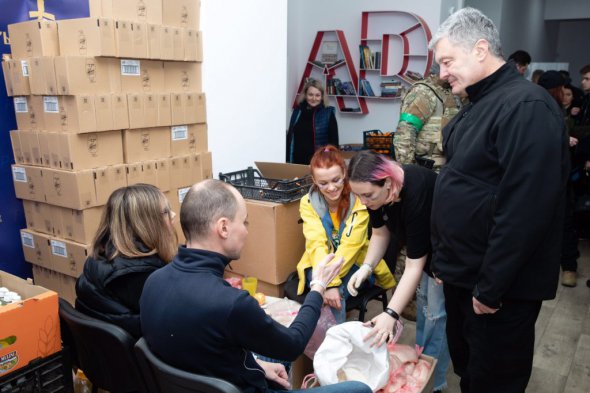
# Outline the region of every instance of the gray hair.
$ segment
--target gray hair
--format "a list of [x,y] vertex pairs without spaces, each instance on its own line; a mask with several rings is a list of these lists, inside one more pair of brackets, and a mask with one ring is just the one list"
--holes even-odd
[[458,44],[469,50],[473,48],[478,40],[483,39],[489,43],[490,50],[493,55],[499,58],[503,58],[501,44],[498,31],[494,23],[485,15],[480,11],[471,7],[467,7],[459,10],[448,17],[439,28],[432,38],[429,44],[429,49],[434,49],[439,40],[446,37],[454,44]]
[[186,195],[181,206],[180,213],[180,217],[181,227],[187,241],[195,240],[205,238],[209,235],[211,225],[219,219],[225,217],[233,221],[236,215],[238,207],[238,202],[232,186],[219,180],[212,179],[208,179],[195,184]]

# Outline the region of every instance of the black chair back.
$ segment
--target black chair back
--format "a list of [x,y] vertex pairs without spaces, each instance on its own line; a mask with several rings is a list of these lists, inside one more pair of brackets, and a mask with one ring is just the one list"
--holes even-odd
[[149,348],[144,338],[141,338],[135,345],[135,350],[140,368],[148,389],[148,393],[240,393],[240,390],[234,385],[222,379],[187,372],[176,368],[165,363],[156,356]]
[[115,393],[122,393],[139,391],[144,392],[146,390],[133,349],[135,341],[131,335],[121,328],[113,324],[90,317],[77,311],[67,301],[60,301],[59,307],[60,323],[65,326],[61,330],[69,332],[64,339],[70,335],[77,360],[77,364],[84,372],[93,385],[93,391],[98,388]]

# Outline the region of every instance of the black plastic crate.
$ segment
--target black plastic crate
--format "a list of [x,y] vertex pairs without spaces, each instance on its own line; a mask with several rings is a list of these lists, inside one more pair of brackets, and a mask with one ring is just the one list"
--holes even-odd
[[289,202],[301,199],[304,195],[308,193],[309,189],[312,184],[312,179],[309,175],[301,178],[290,180],[285,180],[264,178],[257,169],[249,167],[245,170],[219,174],[219,179],[233,185],[241,194],[246,199],[270,201],[281,203]]
[[394,147],[393,143],[394,133],[384,133],[379,130],[370,130],[363,132],[363,148],[366,149],[372,150],[378,153],[387,155],[395,159],[395,154]]
[[26,366],[20,369],[0,378],[0,393],[72,393],[73,391],[73,383],[72,366],[69,353],[66,349],[47,357],[34,360]]

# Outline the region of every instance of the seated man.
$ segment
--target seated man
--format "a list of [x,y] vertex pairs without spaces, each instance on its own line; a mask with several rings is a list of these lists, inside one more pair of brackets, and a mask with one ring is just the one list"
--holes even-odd
[[[301,354],[312,334],[319,317],[326,285],[334,279],[342,266],[342,259],[329,263],[333,257],[332,253],[314,269],[311,291],[292,324],[287,328],[272,320],[247,292],[233,288],[223,280],[223,272],[229,262],[239,258],[247,236],[247,211],[244,199],[232,186],[217,180],[206,180],[193,186],[184,199],[180,213],[181,226],[187,240],[186,246],[181,246],[173,262],[151,275],[145,285],[140,302],[142,330],[147,343],[154,353],[166,363],[187,371],[217,377],[231,382],[245,392],[266,393],[289,388],[288,376],[282,364],[265,362],[254,358],[251,352],[277,359],[293,360]],[[307,391],[328,392],[370,393],[371,389],[363,383],[350,381]],[[275,387],[269,388],[268,381]]]

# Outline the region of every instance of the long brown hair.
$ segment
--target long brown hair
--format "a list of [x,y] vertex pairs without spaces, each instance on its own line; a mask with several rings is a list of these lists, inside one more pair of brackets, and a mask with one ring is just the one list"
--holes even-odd
[[350,196],[351,190],[347,174],[346,165],[340,151],[334,145],[326,145],[326,146],[319,148],[312,157],[310,163],[310,169],[313,177],[314,168],[323,168],[327,169],[333,166],[338,166],[342,169],[343,183],[343,187],[338,206],[338,217],[342,222],[346,217],[346,215],[350,206]]
[[[110,196],[105,207],[98,230],[92,244],[92,256],[97,259],[102,255],[109,261],[121,255],[128,258],[136,258],[157,254],[163,261],[170,262],[176,253],[177,238],[175,233],[166,222],[170,218],[162,210],[161,203],[169,204],[164,195],[157,187],[147,184],[136,184],[115,190]],[[141,243],[148,251],[141,250]]]

